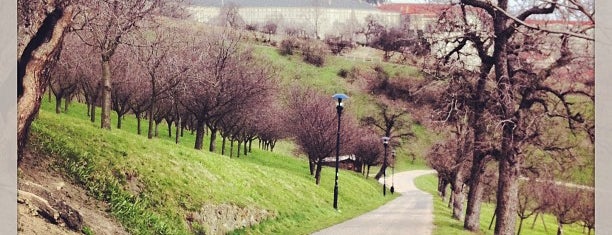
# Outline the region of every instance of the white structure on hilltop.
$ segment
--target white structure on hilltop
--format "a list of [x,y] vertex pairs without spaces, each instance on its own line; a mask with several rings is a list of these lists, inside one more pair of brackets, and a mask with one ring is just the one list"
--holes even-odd
[[369,4],[358,0],[238,0],[193,0],[192,6],[187,7],[193,17],[198,21],[206,23],[210,23],[218,17],[224,4],[235,4],[238,8],[238,12],[245,24],[254,25],[263,25],[269,22],[273,22],[279,27],[278,31],[281,32],[288,28],[296,28],[302,30],[309,35],[316,35],[321,38],[327,35],[337,35],[348,32],[352,33],[356,30],[356,26],[364,24],[368,16],[370,15],[383,25],[389,27],[399,26],[401,21],[401,14],[398,12],[384,12]]

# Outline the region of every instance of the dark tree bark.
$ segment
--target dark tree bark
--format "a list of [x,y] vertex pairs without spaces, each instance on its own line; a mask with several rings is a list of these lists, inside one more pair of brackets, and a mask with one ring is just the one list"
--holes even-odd
[[180,132],[182,132],[183,126],[182,128],[181,122],[181,118],[182,117],[178,116],[176,122],[175,129],[176,127],[175,136],[175,143],[178,144],[179,144],[180,140]]
[[135,113],[135,114],[137,121],[137,134],[140,135],[141,135],[141,118],[142,120],[141,115],[141,113]]
[[322,167],[322,160],[318,160],[316,164],[315,181],[318,186],[320,184],[320,180]]
[[484,172],[486,167],[484,157],[481,152],[482,151],[475,150],[475,156],[473,157],[471,170],[470,175],[469,188],[467,198],[466,214],[464,222],[464,228],[471,231],[478,231],[480,228],[480,210],[482,202],[482,198],[484,187],[482,183],[482,176]]
[[94,104],[93,103],[90,107],[90,111],[89,112],[90,116],[90,120],[93,124],[95,122],[96,116],[96,105]]
[[216,149],[216,142],[217,134],[218,130],[216,128],[210,127],[210,139],[209,150],[210,152],[214,152]]
[[[27,17],[32,17],[30,27],[34,29],[33,33],[26,36],[19,37],[17,69],[17,108],[18,112],[17,125],[18,163],[21,162],[23,151],[26,145],[30,126],[39,109],[46,84],[43,82],[48,81],[49,77],[48,69],[57,56],[61,48],[65,32],[71,23],[73,11],[72,6],[64,6],[62,1],[52,1],[47,5],[43,5],[36,9],[24,9],[33,11],[31,13],[22,13]],[[21,24],[24,19],[19,19]],[[24,30],[21,26],[17,29]],[[18,12],[21,17],[22,12]]]
[[452,217],[457,220],[462,220],[463,218],[463,206],[464,202],[463,200],[464,196],[463,189],[463,175],[462,170],[459,170],[455,176],[455,180],[453,184],[452,190],[453,198],[453,205]]
[[58,114],[62,113],[61,112],[61,106],[62,94],[56,94],[55,97],[56,102],[55,103],[55,112]]
[[200,150],[201,150],[203,146],[203,142],[205,129],[205,125],[204,121],[202,121],[198,120],[196,124],[196,137],[195,144],[194,148]]

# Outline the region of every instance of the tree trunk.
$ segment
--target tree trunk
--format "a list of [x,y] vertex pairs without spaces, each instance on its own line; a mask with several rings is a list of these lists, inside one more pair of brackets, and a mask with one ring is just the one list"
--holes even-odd
[[485,157],[480,150],[474,150],[474,155],[471,169],[468,194],[466,212],[464,224],[464,228],[470,231],[478,231],[480,228],[480,212],[484,187],[481,182],[482,180],[482,175],[486,169],[485,161]]
[[461,179],[460,180],[461,175],[457,175],[455,181],[453,189],[453,212],[452,217],[460,221],[463,219],[463,196],[464,198],[463,191],[463,183]]
[[59,114],[61,113],[61,102],[62,98],[61,94],[56,94],[55,97],[56,102],[55,109],[56,113]]
[[86,111],[88,118],[90,116],[91,104],[88,102],[86,102],[87,109]]
[[233,156],[234,140],[230,138],[230,158],[234,157]]
[[222,134],[222,146],[221,155],[225,155],[226,139],[227,139],[225,135],[224,137]]
[[166,120],[168,128],[168,137],[170,137],[171,139],[172,135],[172,127],[171,129],[172,125],[172,121]]
[[517,233],[517,235],[520,235],[522,228],[524,220],[524,218],[520,217],[519,218],[519,225]]
[[21,161],[23,152],[27,142],[30,126],[35,117],[38,112],[44,92],[44,83],[48,78],[48,73],[43,72],[60,50],[63,40],[65,30],[71,23],[73,7],[69,6],[64,9],[58,7],[49,13],[45,12],[44,19],[37,32],[26,45],[17,62],[17,130],[18,156],[18,164]]
[[183,127],[181,125],[181,120],[180,116],[179,116],[176,121],[176,123],[175,142],[177,144],[179,144],[180,140],[179,131],[180,133]]
[[247,156],[248,152],[248,141],[244,141],[243,148],[244,152],[243,150],[243,155],[246,156]]
[[117,119],[118,117],[117,125],[117,129],[121,129],[122,125],[122,123],[123,115],[121,115],[118,113]]
[[488,229],[491,230],[491,228],[493,224],[493,223],[495,220],[496,215],[494,212],[490,222]]
[[382,177],[387,167],[387,164],[383,163],[378,173],[376,174],[375,179],[378,180]]
[[205,124],[203,121],[199,120],[198,119],[196,126],[196,139],[194,148],[200,150],[202,149],[203,145],[204,134]]
[[469,189],[468,194],[468,199],[464,224],[464,228],[474,232],[480,230],[480,208],[482,200],[483,186],[481,183],[481,176],[485,170],[485,154],[478,148],[477,143],[484,143],[486,127],[482,118],[486,104],[485,90],[487,78],[493,66],[491,63],[483,63],[480,69],[479,78],[476,85],[476,90],[474,94],[474,111],[469,117],[469,124],[473,131],[473,139],[474,149],[472,152],[472,165],[470,173]]
[[153,116],[154,110],[154,105],[153,102],[150,106],[150,108],[147,115],[148,115],[148,135],[148,139],[152,139],[154,135],[154,120]]
[[368,165],[367,168],[366,179],[368,179],[369,178],[370,170],[371,165]]
[[183,137],[184,135],[185,123],[182,123],[180,130],[180,137]]
[[158,137],[159,135],[158,127],[160,123],[161,122],[155,121],[154,136],[154,137]]
[[253,139],[251,139],[250,141],[249,139],[248,152],[251,153],[252,153],[252,145]]
[[141,135],[141,120],[140,113],[138,113],[137,115],[136,113],[137,123],[137,134],[140,135]]
[[319,185],[320,184],[320,180],[322,167],[322,160],[318,160],[316,166],[316,171],[315,175],[316,185]]
[[219,131],[215,128],[210,127],[210,133],[211,131],[209,149],[210,152],[214,152],[216,149],[216,143],[217,131]]
[[562,223],[559,223],[557,233],[555,234],[560,235],[564,234],[563,233],[563,227],[562,229],[563,225]]
[[237,142],[237,155],[236,155],[239,159],[241,152],[242,142],[239,140]]
[[94,104],[91,105],[90,116],[90,121],[93,123],[95,123],[96,119],[96,105]]
[[535,215],[535,217],[532,223],[531,228],[532,230],[534,228],[535,224],[540,213],[538,211]]
[[495,230],[495,234],[504,235],[514,235],[515,226],[518,189],[519,172],[520,163],[517,157],[510,148],[512,128],[505,125],[504,130],[501,159],[499,163],[499,173],[497,197],[497,208],[496,210],[497,218]]
[[66,96],[68,97],[65,97],[64,110],[64,112],[67,112],[68,110],[69,105],[71,100],[70,96]]
[[309,160],[309,167],[310,175],[313,176],[314,176],[315,170],[315,162],[311,160]]
[[[516,106],[516,102],[513,96],[513,86],[508,71],[507,44],[509,35],[505,33],[507,29],[507,17],[502,14],[494,18],[495,40],[493,58],[495,62],[495,75],[501,110],[502,115],[500,120],[507,120],[502,123],[501,147],[499,159],[499,173],[496,210],[497,218],[495,230],[495,234],[502,235],[514,235],[515,231],[516,210],[518,202],[518,185],[520,173],[521,157],[516,154],[514,140],[514,130],[519,124],[514,115],[517,115],[515,110]],[[506,5],[501,7],[506,10]]]
[[101,128],[110,130],[111,128],[110,111],[111,113],[111,95],[112,87],[111,78],[110,57],[103,56],[102,63],[102,82],[103,86],[102,93],[102,100],[101,123]]
[[[454,201],[454,197],[452,196],[455,195],[451,192],[449,196],[447,207],[450,208],[452,208],[452,202]],[[451,190],[452,192],[452,189]]]

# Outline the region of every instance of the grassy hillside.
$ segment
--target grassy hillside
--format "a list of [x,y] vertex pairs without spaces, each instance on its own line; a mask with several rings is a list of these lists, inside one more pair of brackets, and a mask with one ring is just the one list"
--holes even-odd
[[[420,78],[420,73],[418,69],[410,66],[384,62],[356,61],[339,56],[327,55],[324,67],[319,67],[303,62],[302,57],[298,55],[283,56],[279,54],[277,48],[265,46],[253,46],[256,54],[269,61],[277,68],[278,68],[283,86],[288,86],[292,84],[300,84],[316,88],[331,95],[335,93],[342,92],[348,94],[350,98],[346,105],[345,111],[353,114],[358,117],[375,112],[375,106],[376,98],[360,88],[357,84],[353,84],[338,75],[340,70],[344,70],[349,71],[355,67],[362,69],[371,69],[375,66],[380,66],[393,78]],[[434,133],[428,130],[422,125],[414,124],[412,130],[416,137],[404,142],[401,148],[397,149],[397,171],[426,168],[424,159],[426,152],[432,144],[440,138]],[[376,173],[378,168],[373,167],[371,171]],[[330,97],[330,105],[333,105],[333,101]]]
[[[433,195],[434,197],[434,228],[433,235],[446,235],[448,234],[463,235],[482,234],[491,235],[493,234],[494,223],[490,231],[488,228],[495,209],[495,205],[490,203],[483,203],[481,207],[480,226],[482,232],[476,233],[469,232],[463,229],[463,222],[456,220],[451,217],[453,209],[448,207],[448,202],[441,200],[437,193],[437,177],[433,174],[419,177],[415,179],[415,185],[420,189]],[[546,214],[543,221],[538,216],[538,220],[534,222],[535,216],[528,218],[524,222],[521,234],[536,235],[540,235],[555,234],[557,229],[557,223],[554,216]],[[563,232],[567,235],[573,235],[584,234],[581,226],[574,224],[563,226]],[[517,232],[518,230],[518,220],[517,218]]]
[[[340,178],[339,212],[332,209],[333,191],[333,170],[329,168],[323,170],[321,185],[317,187],[308,172],[308,162],[295,157],[253,149],[253,153],[247,157],[233,158],[205,151],[193,150],[193,136],[186,132],[181,144],[177,145],[167,137],[166,129],[160,127],[160,138],[149,140],[136,134],[134,117],[125,117],[123,130],[101,131],[96,123],[88,122],[84,105],[73,104],[67,113],[57,114],[53,112],[53,104],[45,99],[38,117],[32,127],[31,149],[53,155],[56,159],[55,166],[74,181],[81,184],[93,197],[110,202],[111,212],[134,234],[185,234],[195,232],[211,232],[224,230],[199,221],[229,220],[235,227],[248,226],[263,221],[257,225],[233,232],[238,233],[261,234],[306,234],[350,218],[375,208],[393,198],[380,196],[378,184],[372,180],[366,180],[356,173],[341,171]],[[112,117],[114,124],[117,117]]]

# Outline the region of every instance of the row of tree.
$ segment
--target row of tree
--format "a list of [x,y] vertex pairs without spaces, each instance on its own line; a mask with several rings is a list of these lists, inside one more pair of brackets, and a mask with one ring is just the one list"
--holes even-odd
[[[148,139],[159,135],[157,126],[164,120],[168,126],[168,135],[172,135],[171,126],[175,126],[175,136],[177,144],[185,129],[195,132],[196,138],[194,145],[195,149],[202,149],[205,133],[210,136],[209,151],[215,151],[218,134],[223,138],[221,154],[225,154],[225,143],[229,139],[232,150],[234,141],[243,144],[244,154],[257,137],[264,148],[272,150],[277,139],[292,136],[310,158],[311,172],[319,183],[323,158],[330,156],[335,147],[333,127],[334,112],[327,112],[329,98],[307,89],[303,94],[299,88],[290,92],[283,98],[279,96],[275,86],[277,73],[267,62],[257,59],[251,50],[241,45],[242,34],[230,29],[206,32],[173,19],[181,13],[169,2],[157,1],[150,4],[143,1],[129,1],[125,2],[103,1],[91,5],[84,1],[66,1],[54,6],[58,10],[75,9],[66,25],[55,25],[57,31],[65,32],[54,47],[43,70],[49,72],[40,77],[23,76],[36,82],[37,92],[19,94],[24,98],[42,96],[42,92],[47,85],[56,97],[56,112],[61,113],[61,100],[65,100],[65,109],[72,99],[84,101],[88,106],[87,112],[92,122],[96,122],[98,106],[102,108],[100,121],[102,129],[110,129],[110,111],[117,113],[117,128],[121,128],[123,117],[127,114],[135,114],[138,124],[138,135],[142,132],[142,120],[148,120]],[[359,163],[369,166],[380,164],[380,150],[382,144],[375,144],[380,137],[370,130],[360,128],[354,118],[349,115],[343,123],[343,140],[343,153],[359,152]],[[22,31],[29,27],[25,22],[31,16],[21,11]],[[31,111],[36,112],[39,100],[35,98]],[[24,4],[23,10],[34,9],[39,6]],[[285,100],[284,105],[280,105],[274,100]],[[290,118],[284,118],[281,112],[289,113]],[[49,16],[41,13],[39,20]],[[319,118],[309,121],[302,118]],[[28,42],[26,37],[19,42]],[[361,150],[355,150],[355,146],[360,146]],[[319,102],[310,106],[310,102]],[[312,126],[302,126],[308,123]]]
[[[241,35],[227,31],[206,33],[192,29],[165,26],[146,29],[132,35],[129,45],[122,45],[117,48],[111,64],[113,75],[111,94],[111,109],[118,114],[117,128],[121,128],[121,120],[125,114],[132,113],[137,117],[139,135],[141,131],[141,119],[148,119],[148,139],[158,135],[157,127],[164,119],[168,125],[169,135],[173,124],[176,128],[176,143],[185,128],[194,130],[196,135],[195,148],[202,149],[206,130],[210,132],[210,151],[215,151],[216,135],[222,135],[224,146],[226,139],[243,144],[250,143],[256,138],[272,145],[281,135],[278,115],[280,111],[274,103],[276,73],[270,65],[257,59],[250,50],[240,46]],[[90,57],[92,48],[85,46],[77,34],[71,34],[66,37],[62,54],[56,66],[52,68],[50,87],[56,97],[58,108],[62,98],[68,101],[74,96],[84,98],[88,106],[88,114],[93,122],[96,116],[96,107],[101,105],[102,82],[98,79],[100,67],[95,58]]]
[[[510,1],[502,0],[494,2],[477,0],[462,0],[457,3],[450,3],[430,35],[432,41],[438,41],[433,45],[435,57],[424,61],[423,70],[434,84],[444,84],[444,88],[435,104],[433,117],[449,135],[451,139],[433,148],[429,158],[430,165],[439,171],[441,189],[451,184],[453,203],[453,217],[464,220],[464,229],[475,231],[480,230],[480,207],[485,189],[483,175],[486,170],[496,164],[496,211],[495,234],[515,234],[517,213],[522,214],[520,177],[530,175],[540,179],[549,172],[558,180],[570,180],[569,172],[578,172],[593,168],[592,160],[594,120],[591,107],[594,99],[593,79],[592,29],[594,24],[592,3],[585,1],[541,1],[512,5]],[[551,19],[564,23],[551,26],[544,23]],[[467,207],[463,218],[464,196],[467,196]],[[559,224],[565,223],[561,218]]]

